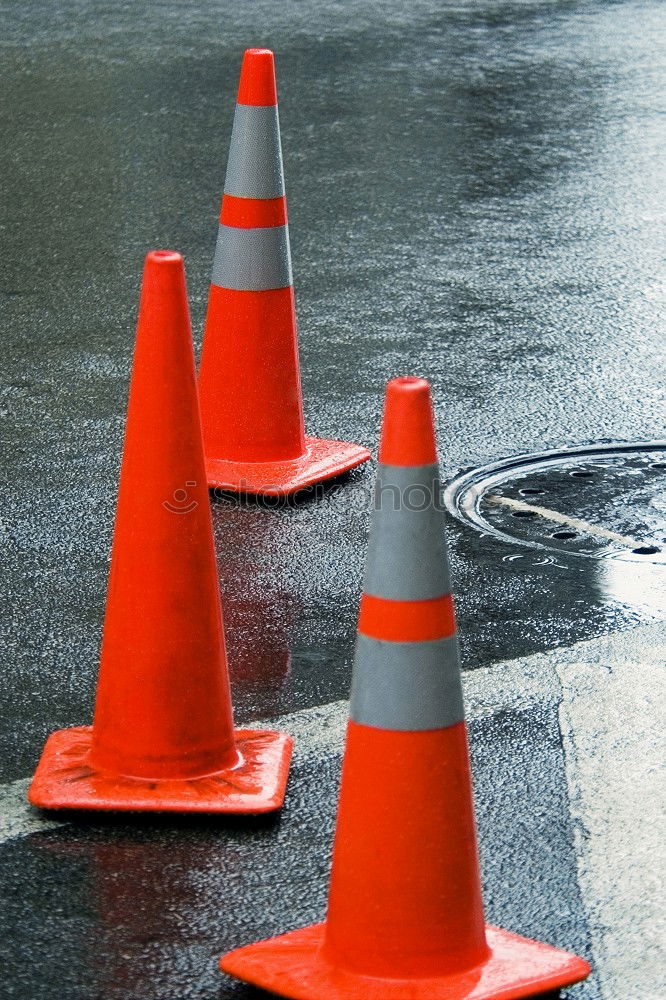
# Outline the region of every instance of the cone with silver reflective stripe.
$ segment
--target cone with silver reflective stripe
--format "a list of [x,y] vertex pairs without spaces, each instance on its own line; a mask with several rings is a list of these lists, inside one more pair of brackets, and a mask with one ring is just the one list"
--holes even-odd
[[207,477],[210,488],[267,495],[287,495],[350,470],[370,458],[368,450],[356,444],[305,437],[293,287],[273,56],[269,50],[249,49],[244,56],[234,120],[204,334],[199,382]]
[[222,970],[278,995],[306,1000],[507,1000],[555,990],[585,978],[590,970],[584,959],[484,924],[465,722],[428,382],[421,379],[395,379],[388,385],[373,522],[362,600],[326,922],[231,952],[221,959]]
[[292,745],[290,736],[272,731],[234,730],[208,491],[204,473],[203,450],[183,263],[181,255],[166,251],[148,254],[145,265],[130,391],[94,722],[93,726],[61,730],[49,737],[28,793],[31,803],[43,808],[138,811],[262,814],[280,808],[284,797]]

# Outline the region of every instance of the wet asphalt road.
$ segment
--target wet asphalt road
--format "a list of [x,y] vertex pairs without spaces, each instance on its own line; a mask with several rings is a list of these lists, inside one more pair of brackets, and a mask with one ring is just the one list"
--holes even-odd
[[[420,374],[432,379],[444,476],[502,457],[585,442],[663,438],[664,304],[666,300],[663,123],[665,9],[662,3],[347,3],[81,3],[7,3],[2,16],[1,114],[3,402],[6,477],[3,498],[3,682],[0,704],[2,782],[29,776],[49,731],[90,719],[142,258],[149,249],[168,246],[185,254],[196,343],[203,321],[240,57],[248,44],[275,48],[308,433],[376,446],[384,381],[396,374]],[[73,827],[9,842],[0,852],[13,902],[0,918],[10,968],[0,995],[79,1000],[242,996],[211,974],[210,955],[227,946],[318,917],[323,900],[338,759],[327,759],[324,778],[308,763],[293,776],[283,824],[218,835],[205,826]],[[328,488],[319,499],[276,510],[219,498],[214,513],[237,720],[268,718],[347,697],[373,471],[367,467]],[[650,576],[637,564],[622,566],[613,588],[599,561],[560,557],[555,565],[451,521],[449,536],[465,669],[472,670],[655,621],[661,616]],[[536,783],[555,804],[549,874],[538,874],[554,895],[537,920],[500,912],[507,925],[585,951],[586,922],[576,891],[575,861],[554,707],[546,719],[529,713],[486,721],[488,746],[528,747]],[[259,884],[273,872],[287,898],[257,895],[237,919],[215,917],[217,900],[242,885],[249,856]],[[476,749],[477,794],[492,796],[492,759]],[[504,894],[502,868],[491,864],[489,909]],[[141,872],[130,905],[123,884],[126,870]],[[480,824],[489,847],[500,834]],[[286,855],[289,886],[276,871]],[[530,839],[517,821],[516,844]]]

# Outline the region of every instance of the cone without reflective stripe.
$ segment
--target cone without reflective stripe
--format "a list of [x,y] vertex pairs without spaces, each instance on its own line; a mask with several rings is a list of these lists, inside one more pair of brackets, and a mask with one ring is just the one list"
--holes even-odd
[[271,51],[251,48],[244,54],[225,183],[202,350],[199,384],[207,478],[211,488],[267,495],[287,495],[350,470],[370,458],[368,450],[356,444],[305,437],[294,300],[273,55]]
[[114,535],[94,725],[55,732],[48,740],[28,793],[32,804],[44,808],[149,811],[260,813],[278,809],[284,799],[292,740],[279,732],[234,731],[221,615],[218,582],[203,453],[183,263],[180,254],[162,251],[148,254],[144,271]]
[[373,525],[362,600],[326,922],[232,952],[221,958],[222,970],[279,995],[306,1000],[434,1000],[507,1000],[551,991],[585,978],[590,971],[586,961],[567,953],[484,924],[466,733],[428,382],[409,378],[388,383]]

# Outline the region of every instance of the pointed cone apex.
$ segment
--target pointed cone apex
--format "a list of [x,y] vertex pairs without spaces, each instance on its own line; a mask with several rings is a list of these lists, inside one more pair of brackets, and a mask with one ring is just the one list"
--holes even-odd
[[277,93],[273,51],[266,49],[252,48],[245,51],[242,64],[237,99],[237,103],[243,105],[268,106],[277,104]]
[[32,804],[45,808],[258,813],[280,808],[284,795],[291,749],[291,738],[278,733],[234,732],[207,485],[206,481],[183,262],[180,254],[157,250],[146,257],[131,382],[102,647],[94,726],[58,731],[49,738],[28,794]]
[[437,461],[432,409],[429,383],[422,378],[410,377],[400,377],[389,382],[387,388],[379,460],[384,465],[413,466],[433,464]]
[[[222,970],[272,993],[301,1000],[505,1000],[554,991],[585,978],[591,970],[583,959],[484,924],[471,781],[458,654],[434,449],[428,384],[422,380],[399,379],[389,384],[376,499],[363,602],[370,602],[372,613],[361,607],[326,922],[231,952],[221,959]],[[409,505],[409,486],[418,486],[421,502]],[[423,503],[422,490],[430,490],[430,503]]]
[[290,249],[272,52],[252,48],[245,53],[231,139],[202,350],[199,385],[208,484],[211,488],[276,496],[292,494],[351,469],[370,458],[367,449],[351,443],[310,438],[305,436]]

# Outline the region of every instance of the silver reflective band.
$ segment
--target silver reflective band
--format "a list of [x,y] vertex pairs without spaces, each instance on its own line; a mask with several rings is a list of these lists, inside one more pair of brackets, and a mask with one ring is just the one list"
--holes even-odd
[[212,283],[220,288],[254,291],[282,288],[292,285],[292,276],[288,229],[287,225],[278,227],[247,229],[237,228],[220,224],[213,266]]
[[265,199],[284,196],[284,185],[278,114],[277,106],[257,106],[237,105],[232,130],[224,193],[235,197]]
[[444,512],[437,464],[415,467],[379,466],[376,479],[374,512],[367,557],[364,590],[368,595],[395,600],[424,600],[444,596],[451,591],[444,523]]
[[465,720],[461,685],[457,637],[421,642],[391,642],[358,635],[351,694],[350,717],[356,723],[377,728],[396,731],[422,731],[448,727]]

